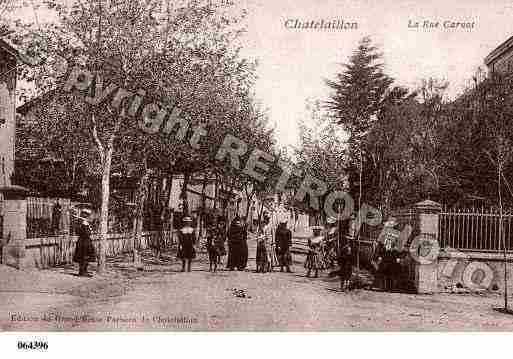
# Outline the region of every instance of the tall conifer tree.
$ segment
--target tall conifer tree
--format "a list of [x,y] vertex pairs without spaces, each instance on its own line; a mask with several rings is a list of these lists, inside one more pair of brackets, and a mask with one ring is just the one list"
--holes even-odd
[[336,75],[336,80],[326,80],[326,84],[333,90],[330,99],[326,102],[326,106],[336,123],[340,124],[349,135],[348,147],[350,162],[349,175],[351,187],[350,192],[354,195],[358,193],[358,188],[354,188],[354,184],[359,184],[360,170],[360,159],[362,148],[362,139],[371,126],[376,114],[379,110],[383,99],[393,80],[383,72],[382,56],[377,47],[373,45],[369,37],[364,37],[359,43],[358,47],[350,58],[348,63],[342,65],[344,70]]

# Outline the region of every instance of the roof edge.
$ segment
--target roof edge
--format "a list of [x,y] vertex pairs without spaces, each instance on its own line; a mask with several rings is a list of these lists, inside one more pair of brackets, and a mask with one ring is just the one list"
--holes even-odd
[[484,62],[486,66],[488,66],[501,55],[509,49],[513,47],[513,36],[512,36],[506,40],[493,50],[485,57]]
[[2,38],[0,38],[0,48],[4,49],[5,51],[10,53],[11,55],[17,57],[15,58],[19,59],[20,55],[19,51],[10,43],[4,39]]

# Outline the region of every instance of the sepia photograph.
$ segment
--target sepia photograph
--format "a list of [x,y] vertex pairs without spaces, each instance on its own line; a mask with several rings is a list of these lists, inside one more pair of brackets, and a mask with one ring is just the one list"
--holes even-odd
[[[0,0],[0,332],[501,332],[513,330],[513,4],[509,1],[313,0]],[[50,343],[28,335],[16,339],[17,351],[45,351]]]

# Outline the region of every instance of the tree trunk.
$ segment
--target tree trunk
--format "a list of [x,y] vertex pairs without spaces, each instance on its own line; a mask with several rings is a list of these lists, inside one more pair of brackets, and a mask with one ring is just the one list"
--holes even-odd
[[264,202],[262,199],[259,211],[258,220],[258,225],[257,232],[261,227],[261,222],[263,211],[264,206]]
[[215,176],[214,193],[214,213],[218,212],[217,211],[218,192],[218,176],[216,172]]
[[252,206],[252,202],[253,194],[249,195],[248,194],[246,198],[247,202],[247,203],[245,215],[245,221],[247,222],[251,206]]
[[183,201],[183,211],[184,215],[190,215],[189,210],[189,206],[187,192],[188,185],[190,176],[188,172],[184,172],[184,179],[182,189],[181,197]]
[[228,220],[226,211],[227,209],[227,201],[225,195],[226,193],[225,188],[226,188],[224,179],[223,177],[219,183],[221,192],[220,200],[221,200],[220,206],[221,205],[222,216]]
[[202,186],[201,197],[201,211],[199,219],[200,221],[199,226],[200,224],[199,233],[203,233],[205,219],[206,201],[206,197],[205,193],[208,182],[208,177],[206,172],[204,175]]
[[[230,184],[228,195],[228,197],[227,206],[230,202],[230,200],[232,196],[233,190],[235,186],[235,181],[236,179],[234,175]],[[234,218],[238,215],[238,214],[239,213],[235,213]],[[237,203],[237,212],[238,212],[238,201]]]
[[168,176],[168,181],[166,189],[165,201],[164,206],[169,209],[169,205],[172,188],[173,182],[173,174],[172,174]]
[[97,270],[99,274],[105,272],[106,266],[106,252],[108,229],[108,216],[110,192],[110,178],[112,155],[113,149],[111,145],[104,153],[103,157],[102,166],[101,193],[100,227],[99,236],[100,236],[98,260],[98,265]]
[[164,186],[165,177],[161,174],[159,174],[158,183],[158,187],[157,198],[156,200],[158,208],[162,208],[164,205],[164,201],[166,193],[166,189]]
[[143,221],[144,205],[146,201],[148,194],[148,187],[149,171],[146,167],[143,175],[140,180],[137,192],[137,206],[135,218],[135,230],[133,234],[133,239],[134,243],[133,250],[133,263],[139,263],[140,261],[136,245],[136,243],[141,243],[143,226]]
[[[362,222],[361,214],[362,198],[362,188],[363,166],[363,162],[362,151],[360,147],[359,154],[359,186],[358,209],[358,222],[360,226]],[[358,231],[356,239],[356,258],[357,276],[359,280],[360,266],[360,231]]]

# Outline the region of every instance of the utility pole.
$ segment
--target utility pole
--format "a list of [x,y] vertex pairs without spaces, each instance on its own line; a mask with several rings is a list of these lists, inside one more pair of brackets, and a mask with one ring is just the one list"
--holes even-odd
[[508,293],[507,272],[507,254],[506,241],[503,237],[503,213],[502,200],[501,189],[502,167],[502,163],[500,159],[498,162],[498,187],[499,209],[499,243],[502,243],[503,247],[504,271],[504,309],[507,313],[508,309]]
[[361,146],[361,144],[360,143],[359,154],[359,188],[358,211],[358,221],[357,225],[359,230],[356,234],[356,257],[357,271],[357,275],[359,278],[360,264],[360,260],[359,256],[360,248],[360,232],[362,220],[361,217],[362,210],[361,212],[362,192],[362,182],[363,162]]

